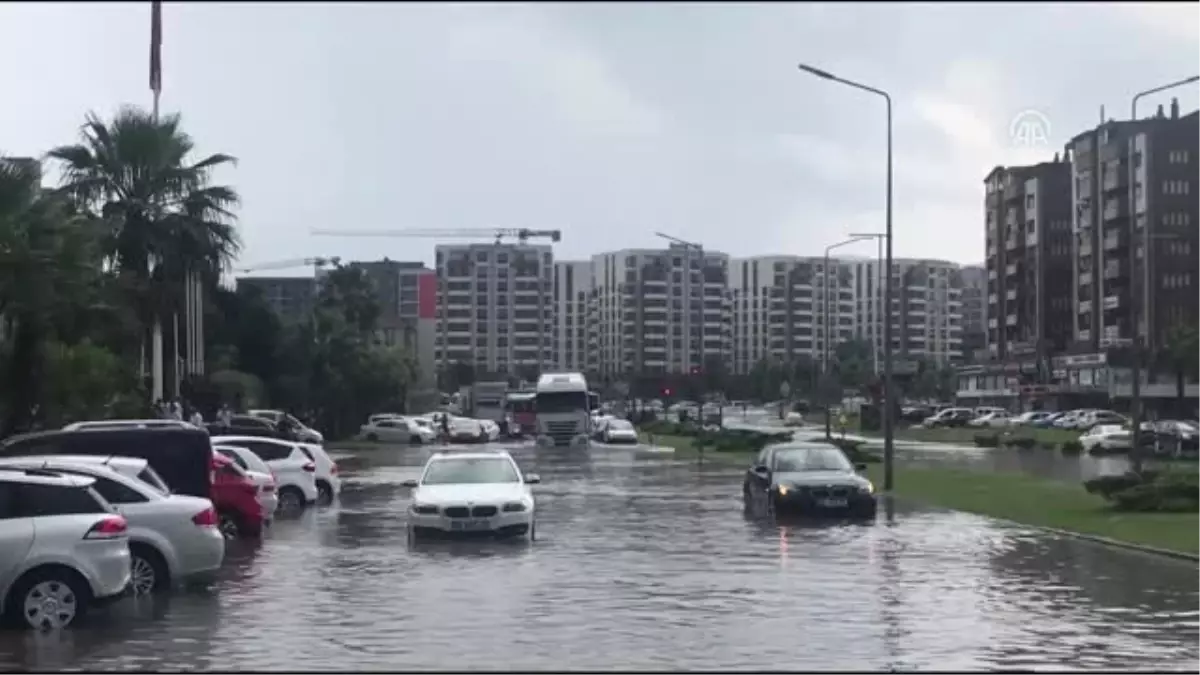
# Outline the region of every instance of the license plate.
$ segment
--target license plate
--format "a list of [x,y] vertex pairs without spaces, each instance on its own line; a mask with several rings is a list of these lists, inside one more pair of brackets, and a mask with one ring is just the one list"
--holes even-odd
[[486,519],[468,519],[466,520],[457,520],[451,522],[451,531],[482,531],[490,529],[490,522]]
[[844,498],[829,498],[818,500],[819,506],[826,508],[845,508],[848,504],[848,500]]

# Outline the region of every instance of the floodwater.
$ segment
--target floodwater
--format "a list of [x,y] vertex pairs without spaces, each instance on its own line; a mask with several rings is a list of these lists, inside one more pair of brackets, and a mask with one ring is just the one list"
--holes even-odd
[[589,451],[544,450],[526,444],[510,446],[524,470],[539,473],[537,542],[405,542],[406,479],[415,476],[427,453],[419,448],[379,448],[342,461],[346,488],[338,503],[274,525],[261,545],[232,547],[220,581],[208,591],[191,591],[110,607],[79,628],[59,634],[0,633],[0,669],[181,669],[194,670],[507,669],[511,670],[728,669],[1187,669],[1194,673],[1200,660],[1197,565],[1024,530],[970,515],[885,505],[874,524],[775,525],[742,516],[739,468],[679,461],[644,449],[594,447]]

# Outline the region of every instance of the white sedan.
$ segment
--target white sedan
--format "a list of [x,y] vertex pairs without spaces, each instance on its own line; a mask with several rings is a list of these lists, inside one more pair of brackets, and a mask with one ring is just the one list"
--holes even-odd
[[510,454],[504,451],[458,452],[435,452],[427,462],[420,479],[404,481],[404,485],[413,489],[407,528],[409,540],[413,541],[423,536],[438,534],[488,534],[498,536],[527,536],[531,540],[536,539],[535,499],[529,486],[540,481],[535,474],[523,475]]
[[1132,448],[1132,437],[1129,430],[1120,425],[1101,424],[1093,427],[1079,437],[1079,441],[1085,451],[1093,455],[1098,451],[1102,453],[1111,453],[1127,451]]
[[622,443],[623,444],[637,444],[639,440],[637,432],[632,423],[623,419],[613,418],[606,423],[601,433],[601,438],[602,442],[610,444]]
[[390,417],[369,422],[360,428],[360,436],[369,441],[376,441],[419,444],[433,442],[436,438],[436,433],[430,428],[400,417]]

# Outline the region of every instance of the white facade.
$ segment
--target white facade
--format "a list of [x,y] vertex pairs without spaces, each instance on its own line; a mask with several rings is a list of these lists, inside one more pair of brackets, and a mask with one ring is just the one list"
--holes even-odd
[[526,374],[531,370],[548,370],[555,367],[553,283],[554,266],[551,246],[541,245],[489,244],[439,245],[435,248],[435,265],[439,280],[436,358],[439,367],[444,368],[458,361],[474,364],[479,374]]
[[[893,292],[893,349],[899,358],[911,361],[928,360],[945,365],[962,359],[963,341],[963,312],[961,275],[957,274],[960,266],[952,262],[933,260],[894,259]],[[853,336],[871,343],[874,352],[881,355],[884,344],[883,263],[877,260],[844,261],[851,268],[853,304]]]

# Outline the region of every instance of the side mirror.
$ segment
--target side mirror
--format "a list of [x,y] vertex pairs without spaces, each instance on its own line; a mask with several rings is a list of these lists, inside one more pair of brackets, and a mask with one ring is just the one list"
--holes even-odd
[[536,474],[527,474],[524,478],[524,482],[527,484],[540,484],[540,477]]
[[417,488],[419,484],[416,479],[407,479],[402,482],[402,486],[408,488]]
[[763,478],[767,478],[770,472],[767,467],[762,465],[757,466],[753,467],[752,472],[756,475]]
[[867,470],[867,465],[864,463],[857,463],[854,465],[855,471],[862,472]]

